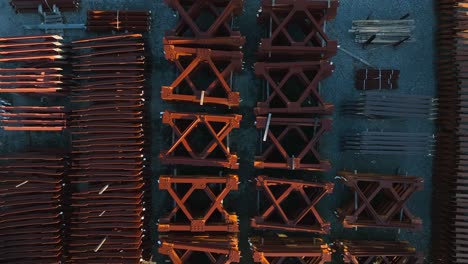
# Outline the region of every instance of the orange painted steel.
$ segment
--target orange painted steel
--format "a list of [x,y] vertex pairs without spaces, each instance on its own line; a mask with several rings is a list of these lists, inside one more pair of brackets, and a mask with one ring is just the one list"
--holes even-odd
[[150,31],[151,19],[151,12],[146,11],[110,10],[88,10],[87,15],[87,30],[94,32],[109,32],[113,31],[120,32],[135,32],[142,33]]
[[67,83],[66,79],[62,73],[62,68],[14,68],[12,69],[0,69],[0,93],[10,92],[19,93],[51,93],[63,90],[63,86]]
[[[301,0],[297,1],[285,0],[266,0],[262,2],[261,11],[259,15],[259,21],[265,23],[271,23],[271,35],[267,38],[262,38],[259,50],[260,55],[264,57],[271,56],[278,56],[286,58],[293,56],[304,58],[304,57],[320,59],[329,58],[335,55],[337,50],[337,42],[329,39],[323,28],[325,21],[332,19],[336,16],[336,12],[339,4],[338,0],[328,0],[311,1]],[[296,27],[302,29],[302,36],[299,37],[288,30]]]
[[[260,155],[255,157],[255,168],[269,168],[299,170],[312,170],[327,171],[330,167],[330,163],[322,159],[318,151],[319,139],[327,132],[331,130],[331,119],[295,118],[272,117],[268,125],[268,117],[257,116],[256,121],[256,126],[260,133],[262,138],[265,134],[263,130],[268,128],[266,140],[262,143],[263,147]],[[288,140],[294,140],[294,143],[289,142]],[[301,140],[300,144],[297,140]]]
[[258,102],[255,111],[256,115],[264,115],[270,113],[282,113],[301,114],[305,113],[324,114],[331,114],[334,109],[333,105],[325,102],[319,93],[319,82],[332,74],[334,67],[329,61],[311,61],[309,62],[257,62],[255,65],[255,74],[261,78],[265,79],[268,85],[272,90],[263,102]]
[[[228,212],[223,205],[223,201],[229,193],[238,189],[238,177],[234,175],[224,177],[190,176],[169,176],[161,175],[159,179],[159,189],[167,191],[175,202],[175,205],[168,214],[160,218],[158,228],[159,232],[183,231],[196,232],[239,232],[237,215]],[[209,200],[204,204],[200,203],[206,196]],[[179,218],[188,220],[180,222]]]
[[24,62],[47,61],[53,61],[65,58],[61,42],[63,40],[61,36],[55,35],[37,35],[33,36],[22,36],[4,37],[0,38],[0,46],[2,46],[0,53],[0,62]]
[[[316,207],[320,200],[328,194],[333,193],[334,183],[315,183],[298,180],[275,179],[264,176],[259,176],[256,178],[257,188],[262,194],[259,198],[259,204],[268,201],[259,215],[252,219],[251,226],[255,228],[288,231],[296,231],[328,234],[330,230],[330,223],[326,222],[319,213]],[[274,214],[280,216],[275,219]]]
[[[162,86],[161,91],[161,96],[163,100],[172,100],[211,104],[218,104],[237,107],[240,103],[240,97],[239,92],[234,92],[230,79],[233,73],[241,70],[243,54],[239,51],[223,51],[219,50],[186,48],[169,45],[164,46],[166,59],[173,62],[180,73],[170,86]],[[206,73],[207,70],[213,74],[212,78],[207,78],[208,84],[201,84],[195,82],[199,75]],[[208,69],[204,70],[206,65]]]
[[397,263],[420,264],[424,263],[424,256],[414,248],[409,242],[403,241],[338,241],[337,243],[340,251],[343,255],[343,259],[344,263],[360,264],[363,263],[373,263],[377,262],[382,263]]
[[[240,262],[241,253],[238,248],[238,240],[236,236],[232,235],[199,235],[199,236],[179,234],[172,234],[168,235],[160,235],[160,245],[158,252],[169,257],[173,264],[194,263],[228,264]],[[198,257],[203,254],[204,260]]]
[[115,36],[81,40],[72,43],[72,48],[76,53],[73,69],[79,86],[72,89],[72,103],[76,104],[70,116],[70,125],[72,137],[72,169],[70,179],[72,185],[81,186],[71,196],[71,208],[69,252],[70,263],[140,263],[143,253],[144,221],[144,194],[145,186],[143,177],[145,140],[143,125],[144,98],[143,94],[145,78],[143,74],[144,68],[144,48],[142,36],[138,34],[124,34]]
[[50,154],[35,152],[18,153],[0,157],[0,190],[2,197],[0,201],[0,244],[0,259],[5,263],[60,263],[63,258],[63,238],[62,233],[63,219],[61,214],[62,186],[66,165],[65,161],[60,154],[54,155],[52,150]]
[[[161,151],[160,156],[161,162],[165,164],[182,164],[196,166],[206,166],[221,167],[237,169],[239,165],[237,155],[231,152],[227,143],[227,137],[232,130],[240,127],[241,115],[216,115],[196,113],[178,113],[166,111],[162,114],[162,123],[170,126],[175,136],[175,140],[169,149]],[[202,141],[208,143],[202,148],[196,148],[195,144],[200,144],[199,138],[195,142],[193,139],[194,135],[207,138]],[[218,150],[220,155],[216,155]]]
[[[238,31],[233,31],[230,25],[233,17],[241,14],[243,9],[243,0],[221,0],[213,1],[197,0],[193,1],[173,0],[164,0],[167,4],[178,12],[180,19],[176,26],[172,30],[166,31],[165,35],[164,42],[171,45],[192,46],[202,46],[206,47],[221,46],[240,48],[245,42],[245,37]],[[214,16],[214,20],[208,28],[204,29],[198,22],[198,18],[204,15]]]
[[66,113],[63,107],[59,107],[55,106],[49,107],[21,106],[0,106],[1,127],[5,130],[10,131],[63,131],[66,127]]
[[412,214],[406,205],[406,203],[415,192],[423,189],[423,179],[419,177],[399,176],[382,175],[370,173],[361,173],[357,174],[343,171],[337,173],[343,183],[356,193],[357,197],[357,201],[353,200],[349,201],[343,208],[338,210],[338,213],[343,220],[343,226],[346,228],[363,227],[394,228],[403,228],[418,229],[422,227],[422,220]]
[[323,264],[331,262],[331,248],[319,238],[304,237],[294,236],[285,238],[269,236],[265,236],[263,237],[252,237],[249,239],[253,253],[253,257],[254,263],[268,264],[293,263],[306,263]]

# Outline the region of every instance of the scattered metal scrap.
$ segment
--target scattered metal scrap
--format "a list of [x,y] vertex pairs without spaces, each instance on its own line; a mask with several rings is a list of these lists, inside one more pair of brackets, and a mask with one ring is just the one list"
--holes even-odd
[[361,263],[396,263],[419,264],[424,263],[424,258],[421,253],[417,252],[415,248],[408,242],[404,241],[340,241],[337,243],[339,249],[343,255],[343,259],[344,263],[360,264]]
[[297,180],[275,179],[264,176],[259,176],[256,178],[257,184],[257,190],[263,194],[258,196],[258,202],[262,209],[260,214],[252,219],[251,226],[255,228],[288,231],[294,231],[311,232],[325,234],[329,233],[330,229],[330,223],[326,222],[319,213],[316,207],[322,198],[328,194],[332,193],[334,184],[330,183],[314,183]]
[[422,225],[422,220],[411,213],[405,204],[414,193],[423,189],[423,179],[419,177],[399,176],[382,175],[369,173],[361,173],[357,174],[349,172],[339,172],[338,175],[344,184],[356,193],[355,199],[347,203],[342,209],[338,209],[338,214],[343,220],[343,227],[348,228],[359,227],[402,228],[419,229]]
[[63,131],[66,127],[66,114],[63,106],[50,106],[46,107],[30,106],[8,106],[2,105],[0,108],[1,127],[5,130],[10,131]]
[[89,10],[87,13],[87,22],[86,27],[88,31],[95,32],[109,32],[113,31],[118,32],[128,32],[141,33],[148,32],[151,27],[151,11],[138,11],[116,10]]
[[187,176],[165,176],[161,175],[159,179],[159,189],[167,191],[175,202],[174,206],[168,214],[160,218],[158,228],[159,232],[179,231],[202,232],[211,232],[215,231],[228,232],[239,232],[237,215],[228,212],[223,205],[223,201],[230,192],[238,189],[238,177],[233,175],[225,177]]
[[384,89],[391,90],[398,88],[398,82],[400,71],[391,69],[361,69],[356,72],[355,85],[356,89],[361,90],[380,90]]
[[363,93],[358,100],[350,101],[347,102],[341,107],[345,114],[360,115],[370,118],[410,118],[429,119],[434,117],[434,112],[436,104],[434,98],[427,96],[388,93],[380,92],[370,92]]

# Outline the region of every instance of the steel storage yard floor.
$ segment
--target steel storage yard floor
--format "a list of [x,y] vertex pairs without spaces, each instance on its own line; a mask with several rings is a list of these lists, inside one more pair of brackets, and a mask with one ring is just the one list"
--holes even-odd
[[[258,140],[257,132],[255,128],[253,108],[261,94],[261,83],[253,74],[253,65],[259,41],[264,32],[262,27],[256,23],[256,16],[261,0],[244,0],[244,13],[233,22],[247,38],[247,43],[243,48],[245,65],[242,73],[234,77],[235,89],[240,92],[242,100],[240,110],[225,110],[206,107],[210,112],[238,113],[243,115],[241,129],[235,132],[231,141],[240,158],[239,178],[241,183],[238,192],[229,200],[236,204],[236,210],[240,220],[240,247],[243,257],[241,263],[249,263],[250,253],[247,237],[255,231],[249,231],[250,218],[256,213],[254,177],[263,174],[280,177],[294,176],[301,179],[335,181],[335,173],[339,170],[420,176],[424,178],[424,190],[415,194],[408,203],[410,210],[423,219],[423,228],[419,231],[380,229],[344,229],[333,213],[346,199],[343,185],[336,183],[334,194],[325,198],[320,208],[324,218],[332,223],[331,233],[327,238],[330,243],[339,238],[367,239],[390,239],[407,240],[427,256],[430,252],[432,156],[386,156],[358,155],[340,152],[340,137],[348,133],[369,130],[421,132],[434,133],[434,122],[425,120],[379,121],[345,117],[340,114],[340,105],[346,100],[357,98],[359,92],[354,87],[354,72],[366,66],[340,51],[331,59],[336,67],[334,74],[321,84],[321,92],[327,101],[335,105],[332,132],[326,135],[320,145],[320,152],[332,163],[332,169],[326,173],[254,170],[253,160]],[[357,1],[341,1],[336,19],[327,24],[326,30],[330,37],[337,40],[340,46],[380,68],[401,70],[399,88],[393,93],[436,96],[434,65],[434,36],[436,25],[433,2],[428,0],[390,1],[361,0]],[[175,68],[164,59],[162,39],[165,30],[170,29],[178,19],[177,14],[160,0],[82,0],[82,6],[79,12],[64,12],[67,23],[86,23],[86,9],[146,9],[152,12],[152,30],[147,36],[147,41],[150,45],[151,86],[148,92],[151,97],[149,104],[152,131],[151,135],[152,153],[149,157],[152,161],[152,215],[151,238],[153,242],[156,263],[162,263],[165,259],[157,253],[157,220],[167,205],[169,196],[157,188],[158,175],[173,173],[173,167],[161,165],[157,158],[162,147],[170,141],[169,128],[161,124],[160,113],[166,109],[182,110],[196,110],[200,108],[164,103],[160,97],[160,87],[171,83],[176,75]],[[352,34],[348,32],[354,19],[397,19],[408,13],[416,23],[415,37],[417,42],[401,44],[398,48],[374,46],[363,49],[355,43]],[[0,131],[0,149],[4,152],[12,152],[27,149],[35,149],[48,146],[67,146],[63,139],[67,134],[15,132]],[[0,36],[8,36],[41,33],[22,29],[22,24],[36,24],[40,22],[39,14],[15,14],[7,1],[0,1]],[[190,168],[178,166],[178,174],[187,173],[193,174],[218,173],[205,168]],[[67,40],[93,35],[81,30],[69,30],[64,33]],[[9,99],[15,102],[28,101],[27,97],[17,95]]]

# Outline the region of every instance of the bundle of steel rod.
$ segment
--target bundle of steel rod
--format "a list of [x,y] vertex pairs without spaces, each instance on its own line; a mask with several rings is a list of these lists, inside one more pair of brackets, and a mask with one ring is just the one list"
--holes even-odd
[[0,121],[2,129],[9,131],[63,131],[66,127],[66,114],[63,106],[50,106],[46,107],[30,106],[8,106],[2,105],[0,108]]
[[417,252],[415,248],[407,241],[338,241],[337,244],[341,254],[343,254],[343,259],[344,263],[360,264],[361,263],[397,263],[420,264],[424,263],[424,258],[421,253]]
[[58,8],[63,11],[73,11],[77,10],[80,4],[81,0],[10,0],[11,5],[16,11],[20,13],[27,12],[32,12],[34,13],[38,11],[38,6],[41,5],[43,9],[47,8],[51,10],[55,4]]
[[66,87],[69,83],[63,74],[61,68],[0,68],[0,93],[38,93],[47,94],[60,93],[66,91]]
[[72,102],[76,103],[71,114],[72,146],[72,170],[70,174],[71,183],[77,190],[72,194],[71,205],[72,213],[71,217],[69,251],[70,263],[139,263],[142,255],[143,219],[145,210],[143,201],[144,187],[143,171],[144,163],[143,103],[144,69],[144,48],[142,36],[138,34],[124,34],[76,41],[72,43],[75,52],[73,68],[80,86],[73,90]]
[[222,264],[240,263],[240,252],[237,245],[238,243],[238,239],[236,235],[194,235],[180,233],[182,234],[172,234],[160,235],[160,239],[159,244],[161,245],[158,251],[160,254],[167,255],[172,263],[177,264],[191,263]]
[[294,236],[284,237],[284,234],[282,237],[276,236],[254,237],[249,238],[249,240],[253,254],[254,263],[268,264],[281,263],[307,263],[322,264],[331,262],[331,248],[320,238]]
[[466,192],[467,172],[466,168],[467,136],[466,114],[468,110],[466,101],[467,81],[466,69],[467,53],[466,43],[467,39],[466,31],[468,28],[466,23],[468,7],[466,1],[437,1],[439,21],[437,44],[438,48],[438,87],[439,101],[437,126],[438,130],[433,179],[434,191],[433,195],[432,242],[432,262],[437,263],[468,263],[467,230],[466,226],[467,198]]
[[320,59],[329,58],[335,55],[337,50],[337,42],[329,39],[323,28],[327,21],[333,19],[336,15],[339,2],[335,0],[303,1],[287,0],[263,0],[258,18],[268,29],[268,38],[262,38],[260,43],[259,54],[264,58],[273,56],[285,58],[295,57]]
[[54,155],[52,150],[48,154],[36,152],[14,154],[0,157],[0,241],[0,260],[4,263],[61,263],[63,255],[63,244],[62,229],[64,225],[61,205],[62,199],[62,185],[65,168],[65,162],[60,154]]
[[359,69],[356,73],[355,81],[355,85],[356,89],[361,90],[380,90],[385,89],[390,90],[398,88],[399,70],[389,69]]
[[87,15],[87,24],[86,26],[88,31],[97,32],[129,32],[140,33],[149,32],[151,25],[151,11],[138,11],[116,10],[88,10]]
[[364,116],[370,118],[412,118],[429,119],[434,118],[435,112],[436,100],[429,96],[412,95],[387,93],[376,91],[370,91],[362,94],[358,100],[346,102],[342,107],[343,112],[347,114]]
[[411,42],[415,41],[412,35],[413,31],[415,28],[415,21],[411,19],[400,19],[398,20],[353,20],[352,27],[349,32],[355,34],[355,42],[359,43],[374,44],[398,44],[404,42]]
[[369,173],[355,173],[342,171],[337,173],[340,180],[354,192],[354,200],[347,202],[343,208],[337,210],[339,215],[343,220],[343,224],[344,228],[363,227],[407,228],[416,229],[422,227],[422,220],[411,213],[405,204],[412,194],[423,189],[423,179],[419,177],[399,176],[384,175]]
[[343,138],[342,151],[351,151],[357,154],[368,154],[391,155],[397,154],[412,155],[431,155],[433,151],[433,146],[435,142],[434,136],[424,133],[398,132],[368,131],[362,131],[364,132],[345,135]]
[[161,175],[159,179],[159,189],[167,191],[174,201],[174,206],[170,208],[169,213],[160,218],[158,228],[159,232],[177,231],[196,232],[203,232],[207,231],[216,232],[239,232],[237,215],[228,212],[224,207],[224,200],[228,194],[232,191],[238,190],[238,178],[235,174],[225,177],[214,177],[198,175],[192,176],[169,176]]
[[316,183],[297,180],[276,179],[265,176],[259,176],[256,178],[257,186],[257,190],[260,192],[258,196],[258,205],[259,213],[251,222],[251,226],[255,228],[288,231],[297,231],[327,234],[330,230],[330,225],[319,213],[317,207],[321,199],[327,195],[333,192],[334,184],[329,182],[325,183]]
[[1,37],[0,40],[0,62],[17,62],[28,63],[40,61],[53,61],[65,58],[63,54],[65,51],[63,48],[62,37],[57,35],[33,35],[31,36],[23,36]]
[[[240,49],[245,42],[245,37],[238,31],[233,30],[232,27],[234,17],[240,15],[243,9],[243,0],[221,0],[213,1],[197,0],[193,1],[173,0],[167,0],[166,3],[172,8],[178,12],[180,19],[174,28],[166,32],[163,41],[164,45],[177,45],[198,47],[197,46],[206,48],[225,47]],[[207,21],[202,23],[201,21]]]

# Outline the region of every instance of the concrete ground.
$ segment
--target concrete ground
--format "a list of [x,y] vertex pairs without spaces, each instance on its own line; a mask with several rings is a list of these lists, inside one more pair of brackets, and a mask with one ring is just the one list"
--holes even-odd
[[[333,116],[333,131],[326,136],[321,143],[321,152],[333,165],[332,170],[326,173],[294,172],[294,176],[313,180],[334,181],[335,172],[343,169],[392,174],[398,171],[405,174],[424,177],[425,190],[415,195],[409,202],[410,209],[425,222],[423,229],[416,232],[391,230],[359,229],[343,229],[333,213],[346,199],[343,185],[337,184],[334,193],[322,203],[320,210],[327,220],[332,222],[332,233],[325,238],[331,242],[338,238],[369,239],[397,239],[408,240],[427,256],[429,254],[431,197],[432,188],[431,184],[432,156],[361,156],[339,152],[340,137],[352,131],[373,130],[421,132],[434,133],[434,122],[425,120],[379,121],[343,117],[339,112],[342,101],[357,97],[359,93],[354,87],[354,71],[365,66],[340,51],[332,60],[336,66],[335,73],[322,83],[322,93],[328,102],[335,104],[337,109]],[[394,93],[424,95],[436,95],[433,64],[435,17],[432,0],[388,1],[361,0],[341,2],[336,19],[327,25],[327,33],[346,49],[379,67],[401,70],[399,89]],[[168,128],[161,125],[159,113],[165,109],[188,110],[186,106],[166,104],[159,97],[160,86],[169,84],[176,75],[175,68],[165,60],[162,50],[162,38],[164,31],[171,28],[178,19],[177,14],[165,5],[162,0],[82,0],[82,7],[79,12],[65,13],[67,23],[85,23],[87,9],[147,9],[152,11],[153,27],[147,37],[151,56],[147,58],[151,68],[150,87],[148,93],[151,97],[150,108],[151,131],[152,193],[151,239],[154,246],[154,260],[162,264],[166,258],[157,254],[157,240],[156,223],[160,215],[168,205],[167,195],[157,190],[158,175],[173,173],[173,167],[161,165],[157,159],[160,149],[169,143],[170,136]],[[256,15],[261,0],[245,0],[244,14],[235,20],[235,25],[247,36],[247,43],[244,47],[245,70],[234,78],[235,88],[241,93],[242,103],[240,109],[227,111],[210,107],[208,111],[222,113],[235,112],[243,115],[242,127],[232,137],[233,146],[240,158],[240,168],[237,172],[241,180],[240,191],[228,199],[239,215],[241,227],[240,246],[243,253],[242,263],[251,263],[247,237],[255,232],[249,229],[250,218],[256,213],[254,200],[256,196],[253,180],[256,175],[267,174],[278,176],[291,176],[290,172],[259,171],[253,168],[253,160],[258,138],[253,122],[254,116],[252,109],[261,94],[260,82],[253,74],[252,69],[259,40],[264,29],[256,23]],[[347,32],[353,19],[364,19],[369,15],[375,19],[396,19],[407,13],[416,21],[415,42],[404,44],[397,48],[387,47],[372,47],[365,49],[354,43],[352,34]],[[8,152],[56,146],[67,147],[66,135],[47,133],[14,133],[0,131],[0,150]],[[6,1],[0,1],[0,36],[7,36],[40,33],[22,29],[22,24],[37,24],[40,20],[38,14],[15,14]],[[179,166],[178,173],[217,173],[218,169],[183,168]],[[65,37],[69,40],[91,35],[82,31],[74,30],[65,32]],[[2,99],[9,97],[16,103],[32,100],[23,96],[2,95]]]

